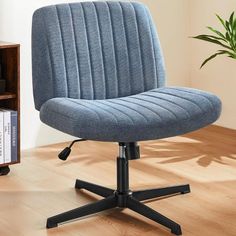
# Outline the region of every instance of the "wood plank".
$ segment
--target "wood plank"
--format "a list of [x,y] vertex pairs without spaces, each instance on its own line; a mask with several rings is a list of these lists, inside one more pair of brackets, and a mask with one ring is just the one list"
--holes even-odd
[[3,100],[16,98],[16,94],[9,92],[5,92],[2,94],[0,94],[0,100]]
[[[96,235],[113,236],[127,235],[134,236],[144,235],[153,236],[171,236],[170,232],[163,227],[127,209],[122,211],[118,209],[109,211],[78,221],[64,225],[54,229],[46,230],[45,225],[47,217],[94,201],[101,198],[85,191],[75,191],[74,182],[76,178],[82,179],[110,187],[114,187],[116,183],[116,158],[118,149],[116,143],[107,143],[88,141],[81,143],[74,147],[69,159],[65,162],[58,160],[57,155],[68,143],[57,144],[28,150],[22,153],[22,165],[12,166],[10,175],[0,177],[1,192],[0,197],[0,235],[9,236],[15,235],[58,236],[92,236]],[[226,129],[213,126],[210,126],[201,130],[182,136],[153,141],[141,142],[142,159],[130,161],[130,183],[132,189],[140,189],[186,183],[190,183],[192,193],[159,200],[147,201],[147,205],[181,224],[184,236],[236,236],[236,224],[234,224],[236,217],[236,131]]]
[[18,47],[21,45],[14,43],[7,42],[1,41],[0,42],[0,49],[3,48],[7,48]]

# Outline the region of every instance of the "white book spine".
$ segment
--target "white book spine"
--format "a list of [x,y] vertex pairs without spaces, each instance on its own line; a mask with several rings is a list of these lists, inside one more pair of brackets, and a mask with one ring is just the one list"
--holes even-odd
[[4,111],[4,155],[5,163],[10,163],[11,161],[11,112],[9,111]]
[[0,164],[3,164],[5,162],[4,159],[4,136],[3,123],[4,119],[2,110],[1,112],[0,110]]

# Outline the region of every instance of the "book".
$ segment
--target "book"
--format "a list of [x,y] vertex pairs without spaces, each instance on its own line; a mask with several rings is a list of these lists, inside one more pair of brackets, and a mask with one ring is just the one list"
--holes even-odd
[[3,134],[4,142],[3,140],[4,146],[4,162],[6,163],[10,163],[11,161],[11,111],[9,110],[2,109],[3,115]]
[[14,162],[18,161],[18,151],[17,153],[18,145],[18,137],[17,139],[18,128],[17,123],[18,125],[18,118],[17,111],[11,111],[11,161]]
[[0,164],[3,164],[4,162],[4,142],[3,127],[3,112],[0,111]]
[[17,111],[15,111],[7,109],[1,109],[1,113],[3,113],[3,149],[4,163],[16,162],[18,158],[17,153]]

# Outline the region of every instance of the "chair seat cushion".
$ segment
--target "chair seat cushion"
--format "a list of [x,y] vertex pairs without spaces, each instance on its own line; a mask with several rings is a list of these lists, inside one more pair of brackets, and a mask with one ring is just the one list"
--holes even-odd
[[194,89],[179,87],[162,87],[135,95],[117,98],[101,100],[92,100],[65,98],[53,98],[44,103],[40,111],[40,117],[43,122],[52,127],[74,136],[91,140],[105,141],[126,142],[157,139],[178,135],[193,131],[210,124],[217,120],[221,111],[221,101],[214,95],[209,93]]

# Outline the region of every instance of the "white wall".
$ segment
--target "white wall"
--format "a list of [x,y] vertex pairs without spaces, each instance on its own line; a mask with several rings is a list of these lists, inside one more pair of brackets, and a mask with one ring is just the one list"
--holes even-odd
[[[191,59],[190,74],[191,86],[197,88],[213,92],[221,98],[223,105],[223,109],[221,117],[216,123],[222,126],[234,129],[236,129],[236,92],[235,94],[236,86],[236,61],[225,56],[221,56],[207,64],[203,69],[199,70],[199,67],[203,61],[205,59],[214,53],[220,47],[203,42],[204,41],[191,40],[190,50],[191,52]],[[191,22],[190,35],[196,35],[209,32],[206,28],[206,26],[212,26],[221,30],[222,29],[215,16],[215,12],[221,15],[224,19],[228,19],[231,13],[236,10],[236,0],[191,0],[190,18]]]
[[[22,133],[21,137],[22,143],[22,149],[68,140],[73,139],[71,137],[48,127],[40,122],[38,113],[34,109],[32,92],[31,75],[31,21],[34,10],[44,5],[66,2],[66,0],[0,0],[0,39],[4,41],[16,42],[21,44],[21,115],[22,113],[21,121]],[[170,1],[162,0],[141,0],[149,6],[155,20],[157,24],[166,60],[168,75],[168,84],[185,86],[189,85],[188,72],[188,47],[185,47],[188,43],[187,39],[188,29],[186,22],[188,22],[188,0],[174,0]],[[75,0],[71,0],[68,2],[77,2]]]
[[167,75],[167,84],[169,85],[190,86],[189,73],[189,67],[190,63],[189,58],[189,30],[189,0],[139,0],[148,6],[151,12],[153,18],[157,27],[163,50],[165,59]]

